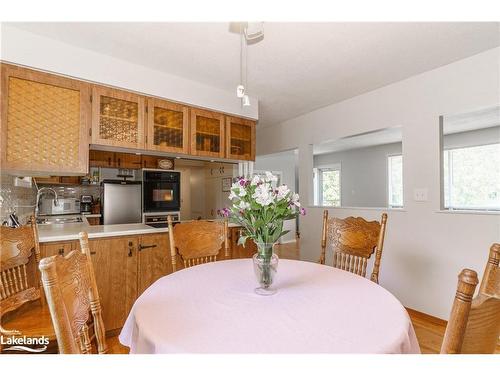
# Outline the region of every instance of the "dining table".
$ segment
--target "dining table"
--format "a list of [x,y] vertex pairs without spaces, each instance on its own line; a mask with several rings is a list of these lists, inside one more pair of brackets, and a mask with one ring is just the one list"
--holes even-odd
[[237,259],[207,263],[186,268],[158,279],[135,301],[119,337],[119,341],[130,348],[130,353],[211,353],[215,354],[234,353],[382,353],[413,354],[420,353],[418,342],[408,313],[397,298],[381,286],[367,279],[340,269],[307,261],[280,259],[278,269],[273,286],[278,290],[274,295],[262,296],[254,292],[257,282],[253,269],[252,259]]

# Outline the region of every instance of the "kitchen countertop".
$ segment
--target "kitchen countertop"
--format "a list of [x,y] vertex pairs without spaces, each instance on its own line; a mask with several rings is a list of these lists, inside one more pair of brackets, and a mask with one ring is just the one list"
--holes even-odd
[[39,242],[43,243],[59,241],[64,241],[79,240],[78,236],[80,232],[87,232],[90,239],[95,238],[100,238],[117,236],[138,235],[143,234],[166,233],[168,232],[168,228],[156,228],[141,224],[122,224],[100,225],[89,225],[85,223],[68,223],[66,224],[56,224],[38,225],[39,238]]
[[[167,233],[169,228],[156,228],[143,224],[119,224],[97,225],[90,225],[84,222],[81,223],[51,224],[38,225],[39,241],[41,243],[78,240],[78,236],[80,232],[87,232],[90,239],[95,238],[100,238],[120,236],[161,233]],[[237,224],[229,223],[229,227],[240,227]]]

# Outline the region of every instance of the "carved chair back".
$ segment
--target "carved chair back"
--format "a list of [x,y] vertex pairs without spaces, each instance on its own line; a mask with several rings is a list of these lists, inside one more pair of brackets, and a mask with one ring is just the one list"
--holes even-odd
[[101,308],[90,253],[87,233],[82,232],[79,234],[81,250],[73,250],[67,256],[57,255],[42,259],[40,265],[43,286],[45,291],[60,353],[83,354],[90,354],[92,350],[92,343],[95,337],[96,343],[96,349],[99,354],[106,353],[107,349],[105,338],[105,330],[102,318]]
[[375,251],[375,257],[374,264],[370,279],[374,282],[378,283],[380,265],[384,241],[387,218],[387,213],[382,214],[381,222],[375,221],[369,222],[360,217],[349,217],[344,219],[334,218],[329,218],[327,209],[323,215],[323,220],[320,263],[325,265],[326,251],[327,246],[333,250],[333,266],[340,269],[365,277],[368,260]]
[[227,219],[223,222],[198,220],[194,221],[178,223],[174,226],[170,216],[168,216],[169,236],[173,271],[175,272],[177,268],[177,254],[179,254],[182,260],[184,268],[204,263],[216,261],[217,254],[224,245],[226,258],[229,254],[228,226]]
[[[27,302],[37,300],[41,298],[41,291],[38,264],[40,260],[40,253],[36,223],[32,216],[29,224],[22,226],[18,228],[0,227],[0,318],[7,313],[17,309]],[[0,325],[0,333],[7,335],[16,335],[22,333],[16,330],[4,330]]]
[[450,354],[489,354],[494,353],[500,333],[500,273],[499,269],[500,253],[500,244],[496,243],[491,246],[488,260],[478,295],[473,298],[476,287],[479,281],[476,272],[466,268],[459,274],[457,289],[441,349],[441,353]]

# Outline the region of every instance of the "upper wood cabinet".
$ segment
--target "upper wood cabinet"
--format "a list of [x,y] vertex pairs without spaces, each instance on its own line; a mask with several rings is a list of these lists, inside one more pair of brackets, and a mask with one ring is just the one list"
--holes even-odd
[[185,106],[161,100],[152,98],[148,99],[147,114],[147,137],[146,148],[149,150],[154,150],[167,152],[187,154],[189,151],[189,109]]
[[206,156],[218,158],[224,158],[225,154],[225,134],[224,115],[220,113],[204,110],[192,108],[190,117],[191,125],[191,155]]
[[255,122],[253,121],[235,117],[226,116],[226,157],[231,159],[244,160],[255,160]]
[[92,143],[95,144],[131,148],[144,149],[144,118],[145,100],[142,96],[128,92],[115,89],[98,86],[94,86],[92,92]]
[[2,77],[1,88],[1,165],[3,170],[19,173],[26,172],[32,175],[39,175],[49,171],[51,175],[65,174],[84,174],[88,172],[88,131],[90,112],[90,85],[83,82],[2,63],[1,68]]

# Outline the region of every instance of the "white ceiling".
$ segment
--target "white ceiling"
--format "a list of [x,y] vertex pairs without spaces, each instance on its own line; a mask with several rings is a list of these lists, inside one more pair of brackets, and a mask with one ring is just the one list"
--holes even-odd
[[[263,42],[249,46],[249,90],[251,95],[259,97],[260,126],[271,125],[313,110],[389,84],[500,45],[499,23],[469,23],[264,23],[265,35]],[[229,32],[229,23],[10,23],[10,25],[122,59],[201,82],[223,89],[234,90],[239,80],[239,35]]]

